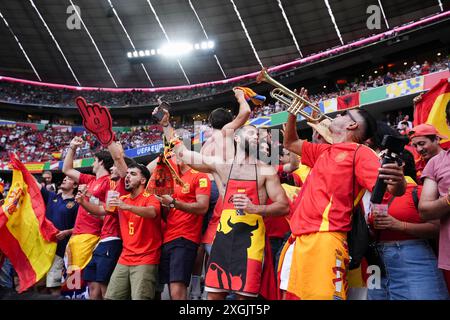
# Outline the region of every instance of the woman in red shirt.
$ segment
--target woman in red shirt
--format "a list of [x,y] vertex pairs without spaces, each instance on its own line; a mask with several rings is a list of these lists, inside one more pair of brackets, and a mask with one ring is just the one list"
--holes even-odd
[[439,230],[439,221],[424,222],[420,217],[418,210],[418,202],[420,198],[422,186],[417,186],[414,159],[411,153],[405,150],[402,157],[405,164],[404,173],[407,180],[407,190],[402,197],[385,196],[384,203],[388,204],[388,215],[373,214],[369,217],[369,221],[373,228],[377,239],[377,247],[385,272],[381,277],[378,288],[368,288],[368,300],[441,300],[450,299],[444,280],[442,272],[437,268],[437,259],[427,240],[437,237]]

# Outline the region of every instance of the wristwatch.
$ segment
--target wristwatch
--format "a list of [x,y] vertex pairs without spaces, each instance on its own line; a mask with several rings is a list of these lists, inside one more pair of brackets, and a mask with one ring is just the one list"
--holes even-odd
[[170,204],[169,205],[170,208],[175,208],[176,199],[174,198]]

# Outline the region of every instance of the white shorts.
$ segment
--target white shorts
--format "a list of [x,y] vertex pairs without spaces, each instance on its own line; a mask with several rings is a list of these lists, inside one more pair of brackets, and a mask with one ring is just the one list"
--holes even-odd
[[62,282],[62,278],[64,270],[64,262],[63,258],[62,258],[57,255],[56,254],[52,265],[46,276],[46,287],[50,288],[59,287],[61,286]]
[[289,280],[291,268],[293,252],[294,250],[294,246],[295,242],[290,245],[285,254],[285,255],[281,269],[280,274],[280,281],[279,288],[282,290],[286,291],[288,287]]

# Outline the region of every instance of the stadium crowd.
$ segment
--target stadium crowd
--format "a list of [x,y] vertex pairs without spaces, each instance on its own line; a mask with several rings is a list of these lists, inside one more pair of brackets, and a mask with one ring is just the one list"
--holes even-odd
[[[50,127],[44,131],[38,131],[25,127],[19,127],[9,128],[5,126],[0,126],[1,139],[0,152],[1,159],[5,158],[10,150],[15,150],[20,156],[22,161],[29,162],[41,162],[59,160],[64,142],[73,138],[76,133],[62,132]],[[338,91],[324,92],[310,95],[311,101],[317,102],[360,91],[415,77],[429,73],[448,69],[450,61],[447,57],[430,63],[424,61],[422,65],[414,61],[411,67],[396,72],[381,74],[375,77],[360,78],[348,83],[337,85]],[[4,82],[0,82],[0,100],[10,102],[51,105],[58,106],[62,104],[72,104],[77,93],[70,90],[63,90]],[[91,91],[86,91],[88,101],[98,101],[109,106],[115,106],[149,104],[156,104],[159,96],[138,91],[119,94],[107,92]],[[122,132],[118,134],[126,149],[135,148],[156,142],[160,139],[159,128],[152,125],[144,125],[139,127],[133,127],[133,133]],[[271,115],[286,110],[285,106],[277,101],[273,104],[269,103],[260,107],[253,107],[249,118]],[[82,134],[86,144],[78,151],[76,158],[82,158],[92,157],[100,148],[100,144],[87,133]],[[212,95],[225,88],[211,87],[191,92],[189,97],[185,91],[183,98],[167,96],[163,97],[170,101],[188,99],[192,99],[207,92]],[[394,119],[388,118],[385,120],[395,129],[403,117]],[[188,130],[193,131],[193,124],[184,123],[179,125]]]
[[[337,80],[335,87],[329,88],[325,91],[319,92],[311,92],[310,97],[311,101],[317,103],[326,100],[335,98],[339,96],[344,96],[356,92],[363,91],[368,89],[383,86],[392,83],[412,78],[434,72],[450,69],[450,57],[444,57],[430,63],[426,60],[421,64],[414,61],[410,67],[405,66],[402,70],[401,68],[396,72],[388,71],[384,73],[382,72],[386,70],[377,70],[377,75],[363,75],[355,77],[353,81],[340,83]],[[285,111],[286,107],[277,102],[253,109],[251,117],[267,116],[273,113],[278,112]]]
[[[26,126],[12,125],[14,126],[0,126],[0,156],[2,164],[6,161],[10,152],[16,152],[22,162],[36,162],[57,161],[65,157],[64,148],[66,142],[71,140],[76,136],[81,136],[85,142],[79,149],[76,156],[77,159],[93,157],[93,155],[101,149],[101,144],[90,134],[86,132],[79,133],[69,132],[49,126],[44,130],[39,130]],[[161,140],[160,126],[156,125],[147,125],[149,126],[133,127],[131,131],[117,132],[117,137],[123,141],[123,146],[125,150],[139,147],[154,143]]]
[[[89,101],[94,101],[110,107],[139,106],[157,105],[160,98],[172,103],[212,96],[221,93],[230,91],[232,87],[238,86],[249,85],[249,80],[242,80],[238,83],[216,84],[190,90],[175,90],[158,93],[148,92],[137,89],[126,92],[111,92],[102,90],[82,91],[82,95]],[[341,85],[336,84],[336,88],[330,88],[326,91],[311,93],[310,98],[316,102],[379,86],[442,70],[447,69],[450,61],[448,57],[443,57],[429,63],[425,60],[421,65],[414,61],[411,67],[406,67],[395,72],[380,70],[378,75],[374,76],[370,75],[366,77],[357,77],[352,81]],[[75,107],[75,98],[80,95],[80,91],[65,89],[60,89],[43,86],[36,86],[19,83],[0,81],[0,101],[10,103],[39,105],[57,107]],[[283,112],[282,106],[268,105],[253,111],[254,117],[273,113],[279,106]]]

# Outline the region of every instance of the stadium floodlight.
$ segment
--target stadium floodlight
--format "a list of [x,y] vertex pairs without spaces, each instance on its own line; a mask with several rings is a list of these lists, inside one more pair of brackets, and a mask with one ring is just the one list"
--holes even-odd
[[156,49],[146,49],[144,48],[133,51],[127,52],[127,58],[137,61],[142,61],[142,60],[152,56],[159,55],[166,57],[175,57],[175,58],[188,55],[195,50],[200,50],[206,53],[214,50],[215,46],[215,42],[210,40],[197,43],[183,42],[170,42]]
[[183,42],[172,42],[165,45],[160,48],[161,52],[161,55],[168,57],[176,57],[186,55],[190,53],[193,49],[193,45],[189,43]]
[[437,56],[441,56],[441,53],[439,52],[438,51]]

